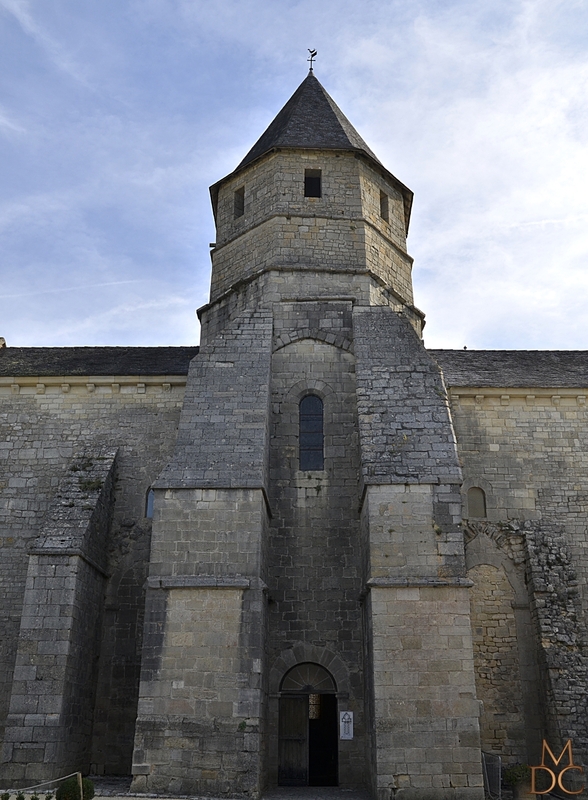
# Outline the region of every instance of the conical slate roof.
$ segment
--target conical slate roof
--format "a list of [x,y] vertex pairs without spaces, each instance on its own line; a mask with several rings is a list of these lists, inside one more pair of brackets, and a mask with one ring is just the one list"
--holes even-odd
[[313,74],[309,74],[238,166],[237,171],[275,147],[310,149],[328,149],[362,151],[375,161],[380,162]]

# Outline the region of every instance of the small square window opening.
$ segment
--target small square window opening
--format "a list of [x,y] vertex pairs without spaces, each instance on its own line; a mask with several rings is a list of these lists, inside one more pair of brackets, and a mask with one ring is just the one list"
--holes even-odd
[[320,198],[322,194],[321,176],[322,174],[321,170],[316,170],[306,169],[304,177],[304,197],[311,197]]
[[234,192],[234,217],[235,219],[244,215],[244,200],[245,188],[241,187]]

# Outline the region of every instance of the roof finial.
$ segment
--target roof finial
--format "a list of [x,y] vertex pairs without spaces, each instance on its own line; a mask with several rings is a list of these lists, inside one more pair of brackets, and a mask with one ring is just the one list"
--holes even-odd
[[316,58],[317,54],[317,50],[313,49],[308,49],[309,54],[310,52],[310,57],[306,60],[310,62],[309,74],[313,74],[313,60]]

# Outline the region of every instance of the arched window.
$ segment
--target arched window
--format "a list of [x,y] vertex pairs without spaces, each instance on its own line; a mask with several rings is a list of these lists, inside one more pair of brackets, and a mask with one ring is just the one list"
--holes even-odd
[[323,402],[318,396],[310,394],[302,398],[299,405],[299,470],[324,470],[324,444],[323,421]]
[[468,489],[467,495],[468,517],[473,518],[486,518],[487,514],[486,509],[486,500],[484,490],[479,487],[472,487]]
[[145,508],[145,517],[151,519],[153,518],[154,512],[154,491],[150,488],[147,493],[146,497]]

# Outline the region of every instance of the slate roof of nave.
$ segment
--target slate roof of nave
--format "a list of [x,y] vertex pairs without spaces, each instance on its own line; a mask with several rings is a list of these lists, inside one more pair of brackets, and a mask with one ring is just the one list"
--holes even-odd
[[[190,360],[199,352],[199,346],[157,347],[8,347],[0,349],[0,377],[12,376],[111,375],[187,375]],[[447,386],[492,387],[588,387],[588,351],[441,350],[432,348],[429,352],[441,367]]]
[[187,375],[190,360],[199,352],[198,346],[159,347],[106,347],[8,347],[0,349],[0,376],[16,376],[27,377],[34,376],[89,375],[93,376],[110,375]]
[[311,149],[329,149],[362,151],[379,163],[377,158],[314,75],[310,73],[302,83],[237,167],[237,171],[272,149],[277,147]]
[[446,385],[452,387],[568,387],[573,388],[588,387],[588,351],[450,350],[430,349],[430,353],[442,369]]

